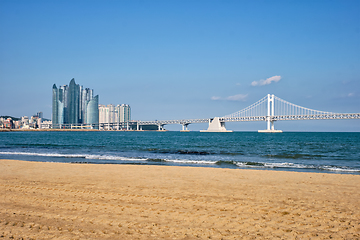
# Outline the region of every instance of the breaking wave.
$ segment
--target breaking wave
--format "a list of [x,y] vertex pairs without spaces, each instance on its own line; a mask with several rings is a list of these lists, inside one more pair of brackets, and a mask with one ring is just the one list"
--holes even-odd
[[[75,154],[53,153],[20,152],[18,151],[14,152],[8,151],[1,151],[0,155],[26,156],[49,157],[54,158],[74,158],[74,161],[70,161],[73,163],[98,163],[131,164],[143,164],[176,165],[187,165],[194,166],[198,165],[205,166],[210,166],[228,168],[243,168],[268,169],[299,170],[322,171],[344,173],[360,173],[360,170],[344,166],[321,165],[293,163],[289,162],[268,162],[246,161],[218,160],[210,160],[176,159],[155,158],[147,157],[128,157],[105,154]],[[279,158],[293,158],[291,157],[282,157]],[[194,154],[189,152],[183,154]],[[85,160],[78,160],[79,158]],[[61,159],[58,160],[61,162]]]
[[0,154],[7,155],[16,155],[33,156],[46,157],[67,158],[77,158],[92,159],[97,160],[95,159],[102,160],[115,160],[126,161],[124,160],[130,161],[128,160],[137,161],[144,161],[148,159],[141,158],[137,158],[125,157],[109,155],[86,154],[72,154],[52,153],[44,153],[24,152],[0,152]]

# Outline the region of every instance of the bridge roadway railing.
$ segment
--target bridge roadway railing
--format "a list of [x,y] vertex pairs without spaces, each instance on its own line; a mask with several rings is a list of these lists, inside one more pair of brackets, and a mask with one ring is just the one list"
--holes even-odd
[[[360,119],[360,113],[332,113],[330,114],[325,114],[303,115],[280,115],[270,116],[271,121],[294,120],[315,120],[338,119]],[[162,125],[175,124],[186,125],[194,123],[207,123],[214,118],[208,118],[204,119],[192,119],[170,120],[166,120],[144,121],[133,121],[128,124],[135,125],[133,124],[142,125]],[[259,121],[266,121],[269,116],[247,116],[243,117],[221,117],[218,119],[222,122],[226,122]]]
[[[293,120],[316,120],[347,119],[360,119],[360,113],[332,113],[328,114],[324,114],[304,115],[280,115],[270,116],[270,120],[272,121]],[[231,122],[252,121],[266,121],[268,118],[268,116],[248,116],[244,117],[225,117],[219,118],[220,121],[227,122]]]
[[136,122],[140,125],[160,125],[177,124],[184,124],[201,123],[207,123],[212,119],[207,118],[209,119],[191,119],[173,120],[164,120],[146,121],[138,121]]
[[324,114],[304,115],[288,115],[272,116],[271,119],[272,121],[291,120],[322,120],[349,119],[360,119],[360,113],[333,113],[329,114]]
[[40,128],[45,129],[51,128],[54,129],[99,129],[99,124],[59,124],[45,123],[41,123],[40,126]]
[[265,121],[267,118],[267,116],[248,116],[244,117],[222,117],[218,119],[222,122],[233,122],[250,121]]

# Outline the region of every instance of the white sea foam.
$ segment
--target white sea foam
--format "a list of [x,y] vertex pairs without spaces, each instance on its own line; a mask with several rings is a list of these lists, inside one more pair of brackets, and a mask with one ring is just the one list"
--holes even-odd
[[274,168],[288,168],[307,169],[317,169],[329,171],[342,172],[360,172],[360,170],[357,169],[353,169],[345,167],[327,166],[322,166],[308,165],[291,163],[287,162],[281,163],[268,163],[262,162],[263,166],[254,164],[255,165],[250,165],[246,162],[239,162],[235,164],[240,167],[250,167],[257,168],[261,167]]
[[293,163],[285,162],[283,163],[263,163],[265,167],[274,168],[304,168],[302,169],[309,168],[316,168],[312,165],[295,164]]
[[91,159],[108,160],[113,160],[130,161],[145,161],[148,159],[146,158],[138,158],[124,157],[108,155],[85,155],[86,160],[87,159]]
[[71,154],[51,153],[43,153],[23,152],[0,152],[0,154],[9,155],[18,155],[31,156],[50,157],[54,157],[73,158],[82,158],[89,159],[108,160],[112,160],[131,161],[145,161],[148,159],[146,158],[138,158],[124,157],[108,155],[80,154]]
[[360,170],[356,169],[352,169],[344,167],[327,166],[326,166],[322,166],[318,168],[329,171],[342,172],[360,172]]
[[68,154],[50,153],[41,153],[23,152],[0,152],[0,154],[9,155],[20,155],[33,156],[37,156],[54,157],[66,157],[81,158],[85,158],[85,155],[75,154]]
[[287,162],[281,163],[272,163],[262,162],[251,164],[250,164],[247,162],[237,162],[236,165],[240,167],[259,168],[296,168],[303,169],[316,168],[312,165],[310,165],[296,164]]
[[163,161],[176,163],[189,164],[216,164],[217,161],[213,161],[199,160],[192,160],[180,159],[168,160],[170,159],[166,159]]

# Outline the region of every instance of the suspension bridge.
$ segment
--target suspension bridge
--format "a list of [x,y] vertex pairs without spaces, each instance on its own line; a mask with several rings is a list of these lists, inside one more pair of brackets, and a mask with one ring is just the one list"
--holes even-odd
[[259,132],[283,132],[280,130],[276,130],[273,124],[277,121],[302,120],[314,120],[347,119],[360,119],[360,113],[337,113],[321,111],[308,108],[297,105],[284,100],[272,94],[269,94],[251,105],[237,112],[221,117],[198,119],[167,120],[118,122],[110,123],[102,123],[89,125],[85,124],[64,124],[57,126],[49,124],[43,128],[86,129],[115,130],[143,130],[143,126],[156,125],[158,131],[163,131],[165,125],[176,124],[182,125],[182,130],[180,131],[188,132],[188,125],[198,123],[209,123],[209,126],[207,130],[202,130],[202,132],[232,132],[225,128],[225,122],[232,122],[261,121],[266,122],[266,130],[259,130]]
[[276,130],[273,124],[277,121],[294,120],[313,120],[346,119],[360,119],[360,113],[337,113],[321,111],[308,108],[297,105],[284,100],[272,94],[269,94],[251,105],[239,111],[222,117],[217,117],[205,119],[186,119],[178,120],[146,121],[136,121],[137,130],[141,130],[141,126],[148,125],[157,125],[159,130],[164,130],[164,126],[170,124],[178,124],[182,125],[182,131],[188,131],[188,125],[196,123],[209,123],[209,126],[207,130],[203,130],[203,132],[229,132],[225,127],[225,122],[234,122],[257,121],[263,121],[267,124],[265,130],[259,130],[259,132],[283,132],[280,130]]

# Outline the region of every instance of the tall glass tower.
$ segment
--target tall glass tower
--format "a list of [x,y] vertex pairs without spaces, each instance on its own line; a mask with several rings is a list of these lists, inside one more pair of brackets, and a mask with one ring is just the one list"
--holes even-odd
[[[97,95],[89,101],[87,101],[85,115],[86,115],[85,122],[87,124],[93,124],[97,125],[99,124],[99,120],[98,95]],[[98,126],[95,127],[98,128]]]
[[[52,113],[53,128],[59,128],[61,124],[86,124],[84,123],[99,124],[98,103],[99,96],[93,97],[93,89],[85,88],[75,83],[75,79],[71,79],[69,86],[65,85],[57,88],[55,84],[53,86]],[[94,115],[97,111],[97,117]]]
[[58,97],[59,93],[58,88],[57,89],[56,84],[53,85],[52,94],[52,124],[59,124],[58,119],[59,121],[58,113],[59,115],[59,109],[58,105],[59,95]]
[[76,124],[80,123],[79,120],[79,109],[80,111],[79,104],[80,86],[77,84],[75,82],[74,77],[70,82],[69,86],[68,95],[67,115],[67,123],[72,124]]

